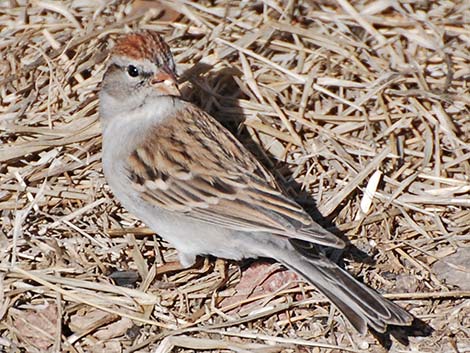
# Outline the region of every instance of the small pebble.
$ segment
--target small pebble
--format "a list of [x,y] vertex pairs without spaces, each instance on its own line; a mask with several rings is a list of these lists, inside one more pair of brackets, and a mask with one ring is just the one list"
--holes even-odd
[[370,346],[368,342],[366,341],[361,341],[360,343],[359,341],[358,347],[362,350],[364,350],[369,349],[369,345]]

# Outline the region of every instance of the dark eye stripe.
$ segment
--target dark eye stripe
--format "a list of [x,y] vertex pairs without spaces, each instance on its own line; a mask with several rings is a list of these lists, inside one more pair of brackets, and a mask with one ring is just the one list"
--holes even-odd
[[[143,70],[137,68],[136,66],[131,64],[123,66],[114,63],[113,62],[108,69],[108,71],[116,71],[118,70],[123,71],[128,75],[132,77],[136,77],[139,76],[144,79],[146,79],[154,75],[153,74],[152,72],[142,71]],[[132,76],[129,72],[129,68],[132,66],[137,69],[138,73],[138,75],[136,76]]]
[[121,70],[121,68],[118,64],[114,63],[113,63],[108,67],[107,72],[111,72]]

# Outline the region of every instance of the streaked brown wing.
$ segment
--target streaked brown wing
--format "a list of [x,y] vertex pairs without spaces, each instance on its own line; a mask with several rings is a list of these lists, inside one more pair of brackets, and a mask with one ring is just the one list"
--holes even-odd
[[212,224],[249,232],[261,231],[304,240],[338,248],[344,247],[343,241],[314,222],[308,214],[295,202],[283,194],[272,176],[256,159],[251,153],[244,148],[234,136],[214,119],[200,109],[188,104],[184,110],[150,130],[143,143],[128,157],[128,171],[131,184],[144,200],[169,211],[184,213],[186,216]]

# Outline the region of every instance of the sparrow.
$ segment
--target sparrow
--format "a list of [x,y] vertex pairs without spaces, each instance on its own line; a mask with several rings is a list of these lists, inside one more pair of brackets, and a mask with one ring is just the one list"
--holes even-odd
[[177,250],[181,264],[186,267],[192,266],[197,256],[209,255],[234,260],[249,258],[272,258],[297,273],[323,293],[360,333],[365,333],[368,326],[379,332],[385,332],[387,325],[410,325],[414,319],[411,314],[359,281],[323,254],[322,247],[344,248],[344,241],[315,222],[304,209],[281,189],[270,172],[225,128],[205,111],[181,98],[178,90],[175,63],[169,47],[158,33],[146,30],[125,35],[118,39],[111,53],[99,94],[99,112],[102,125],[103,143],[102,161],[105,177],[114,195],[128,211],[134,214]]

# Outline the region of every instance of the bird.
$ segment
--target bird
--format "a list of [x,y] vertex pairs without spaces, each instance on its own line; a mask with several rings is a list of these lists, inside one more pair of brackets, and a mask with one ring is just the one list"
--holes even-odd
[[111,51],[99,92],[99,112],[102,129],[102,159],[104,175],[111,190],[119,202],[177,250],[180,263],[185,267],[191,267],[199,256],[210,256],[238,261],[249,258],[271,258],[298,274],[325,295],[359,333],[365,334],[369,327],[378,332],[386,332],[388,325],[407,326],[412,324],[413,316],[407,311],[358,280],[324,254],[323,248],[345,248],[345,242],[339,237],[317,224],[306,211],[281,188],[270,171],[259,162],[230,131],[204,110],[182,98],[179,91],[175,63],[170,47],[157,31],[141,30],[120,36]]

